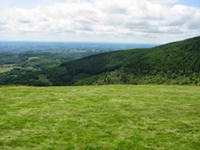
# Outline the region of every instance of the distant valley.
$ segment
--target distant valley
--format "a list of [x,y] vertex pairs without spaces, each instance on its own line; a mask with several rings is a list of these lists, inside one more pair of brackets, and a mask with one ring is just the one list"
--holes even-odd
[[15,68],[19,68],[25,70],[23,71],[30,70],[40,70],[47,69],[47,68],[59,66],[61,63],[77,59],[91,55],[112,51],[129,49],[138,48],[148,48],[153,47],[156,45],[154,44],[138,44],[116,43],[100,43],[78,42],[24,42],[0,42],[0,73],[6,72],[11,70]]

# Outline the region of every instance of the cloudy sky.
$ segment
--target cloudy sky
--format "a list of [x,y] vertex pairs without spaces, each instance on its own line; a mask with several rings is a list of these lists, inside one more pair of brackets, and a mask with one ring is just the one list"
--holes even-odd
[[0,40],[3,41],[81,41],[104,42],[114,42],[137,43],[152,43],[161,44],[184,39],[200,35],[200,0],[0,0]]

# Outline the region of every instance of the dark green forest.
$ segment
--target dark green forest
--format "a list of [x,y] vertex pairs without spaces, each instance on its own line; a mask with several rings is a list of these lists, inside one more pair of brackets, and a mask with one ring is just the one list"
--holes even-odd
[[113,84],[182,84],[180,85],[188,84],[192,84],[199,85],[200,73],[200,37],[193,38],[182,41],[166,44],[152,48],[124,50],[99,54],[85,57],[79,59],[61,63],[60,66],[55,67],[41,70],[42,71],[36,71],[24,72],[21,68],[14,69],[9,72],[4,73],[0,75],[0,85],[9,84],[18,84],[40,86],[46,86],[53,85],[57,86],[74,85],[90,85]]

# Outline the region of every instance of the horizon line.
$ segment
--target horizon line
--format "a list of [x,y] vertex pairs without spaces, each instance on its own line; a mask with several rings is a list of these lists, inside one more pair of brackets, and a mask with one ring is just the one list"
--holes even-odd
[[111,43],[116,44],[144,44],[155,45],[159,45],[163,43],[137,43],[123,42],[107,42],[93,41],[89,42],[91,41],[26,41],[22,40],[20,41],[16,40],[18,41],[12,40],[0,40],[0,42],[20,42],[29,43],[27,42],[34,43],[103,43],[107,44],[105,43],[109,44],[113,44]]

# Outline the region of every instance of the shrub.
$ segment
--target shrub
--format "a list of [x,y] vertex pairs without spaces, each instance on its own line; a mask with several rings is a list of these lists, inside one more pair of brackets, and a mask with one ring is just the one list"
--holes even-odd
[[187,80],[184,80],[182,83],[182,85],[185,85],[191,83]]
[[164,83],[163,80],[160,80],[158,83],[159,85]]
[[176,81],[175,84],[180,84],[179,81]]
[[177,77],[177,75],[176,74],[172,74],[172,79],[176,79]]
[[197,84],[198,82],[196,79],[194,83]]

